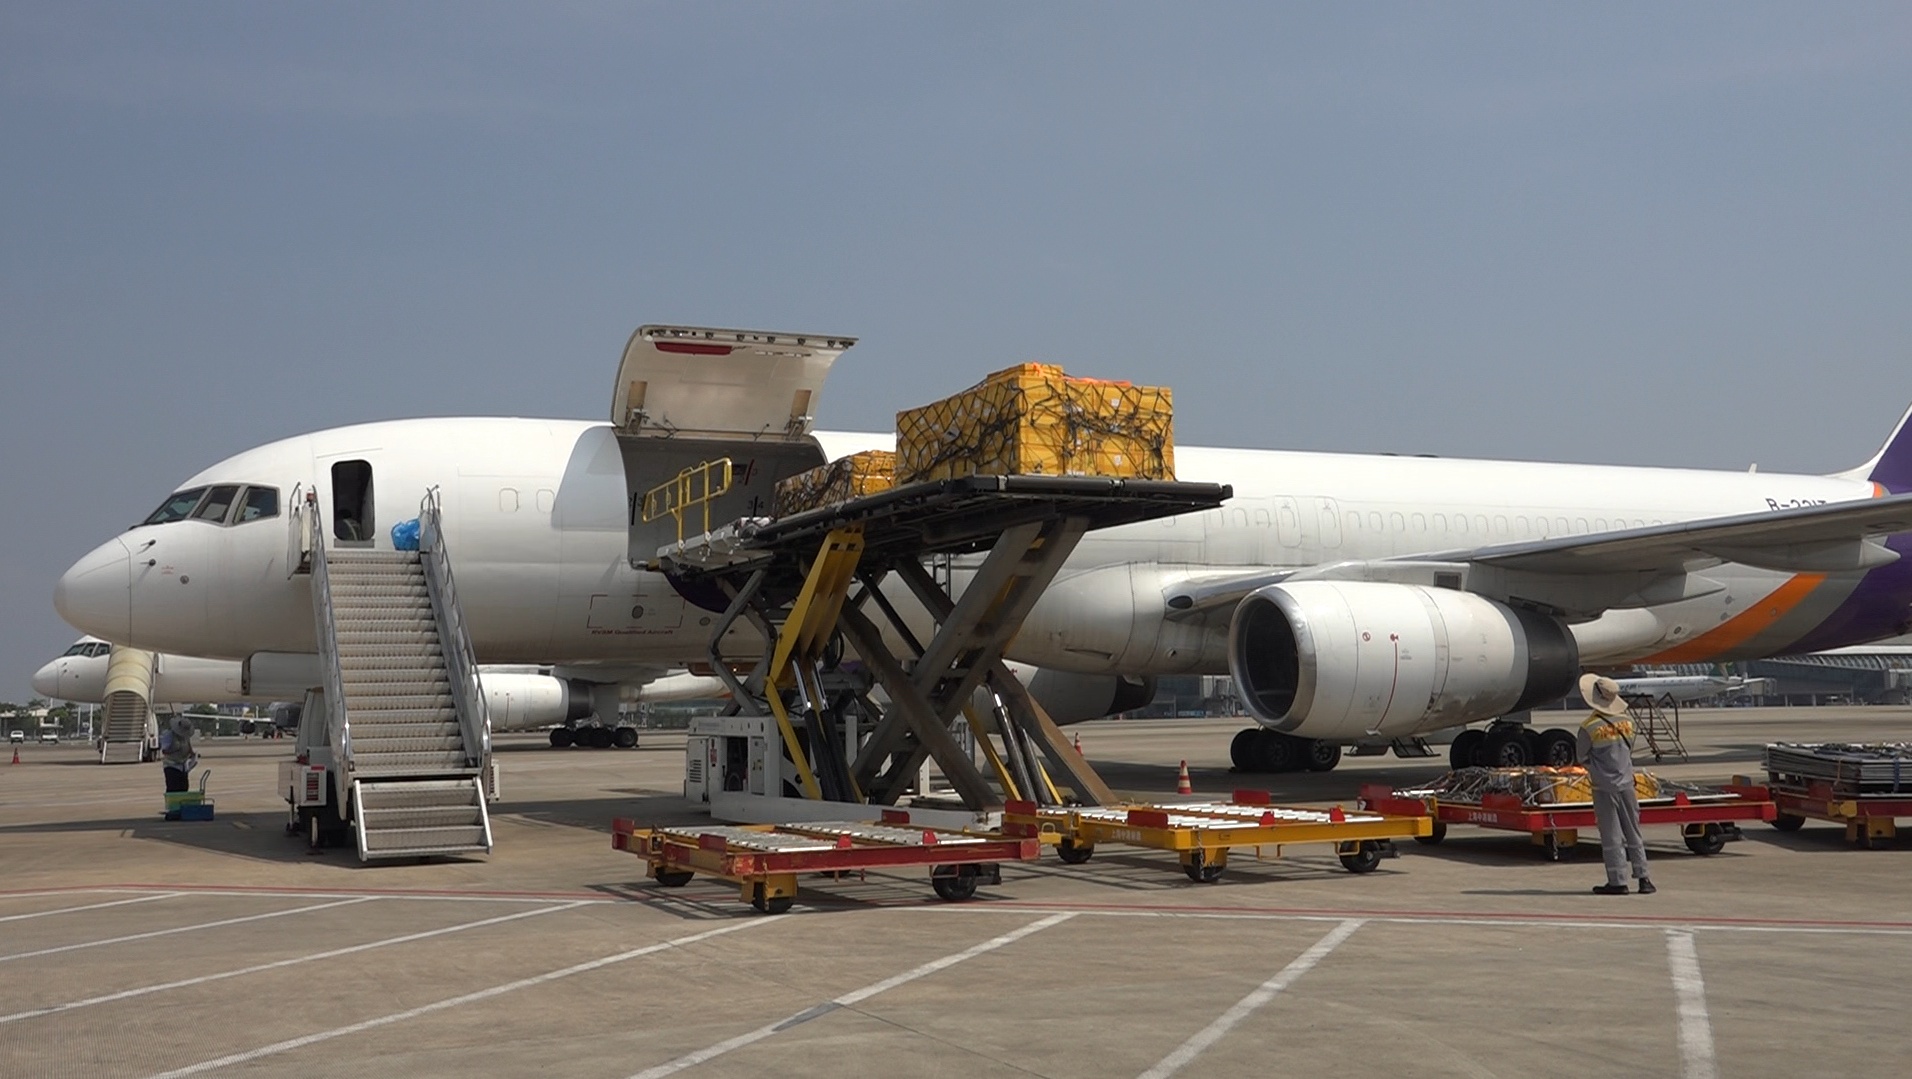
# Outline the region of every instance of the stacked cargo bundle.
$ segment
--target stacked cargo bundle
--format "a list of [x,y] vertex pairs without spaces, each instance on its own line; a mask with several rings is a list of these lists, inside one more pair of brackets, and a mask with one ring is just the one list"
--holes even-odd
[[841,502],[890,489],[896,484],[897,454],[888,451],[872,450],[854,454],[780,480],[776,485],[772,515],[781,517]]
[[[1532,766],[1507,768],[1470,767],[1449,772],[1427,787],[1395,792],[1402,797],[1433,797],[1449,802],[1479,804],[1486,795],[1509,795],[1519,799],[1521,804],[1528,806],[1588,804],[1592,801],[1591,782],[1585,769],[1578,766],[1559,767]],[[1646,771],[1635,772],[1636,795],[1642,800],[1671,797],[1677,790],[1692,795],[1717,793],[1708,788],[1663,780]]]
[[897,483],[951,479],[974,475],[1081,475],[1160,480],[1174,480],[1171,394],[1169,389],[1067,376],[1059,366],[1028,363],[996,372],[974,387],[943,400],[897,414]]
[[1765,746],[1764,765],[1776,784],[1805,786],[1811,781],[1829,782],[1833,793],[1851,797],[1888,796],[1912,792],[1912,743],[1847,744],[1835,743],[1813,744],[1776,743]]

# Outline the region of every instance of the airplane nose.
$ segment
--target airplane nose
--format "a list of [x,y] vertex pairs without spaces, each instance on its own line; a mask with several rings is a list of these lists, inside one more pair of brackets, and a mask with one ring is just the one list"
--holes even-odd
[[41,667],[32,677],[31,684],[36,696],[47,699],[62,699],[59,693],[59,675],[60,661],[56,660]]
[[130,554],[121,541],[115,539],[96,548],[71,566],[55,585],[54,607],[69,624],[83,632],[111,640],[129,640],[131,627]]

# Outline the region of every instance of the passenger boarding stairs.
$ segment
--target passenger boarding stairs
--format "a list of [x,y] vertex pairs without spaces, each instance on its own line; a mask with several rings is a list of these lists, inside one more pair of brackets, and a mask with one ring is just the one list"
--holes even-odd
[[114,646],[110,655],[103,703],[100,713],[99,749],[101,763],[137,763],[150,759],[157,742],[157,726],[151,700],[155,670],[155,657],[150,651]]
[[493,844],[486,805],[491,767],[488,720],[471,648],[457,603],[434,489],[420,508],[420,551],[326,548],[315,501],[306,504],[315,614],[325,686],[324,698],[336,779],[334,794],[348,799],[360,860],[489,852]]

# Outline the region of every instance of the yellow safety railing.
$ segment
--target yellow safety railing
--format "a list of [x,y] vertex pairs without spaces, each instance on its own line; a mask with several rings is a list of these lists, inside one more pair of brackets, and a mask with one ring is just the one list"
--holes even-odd
[[673,479],[655,487],[645,494],[642,507],[642,520],[647,523],[669,514],[677,523],[677,538],[680,543],[684,538],[686,512],[702,507],[702,532],[710,532],[710,504],[731,489],[733,474],[732,460],[726,457],[701,463],[685,469]]

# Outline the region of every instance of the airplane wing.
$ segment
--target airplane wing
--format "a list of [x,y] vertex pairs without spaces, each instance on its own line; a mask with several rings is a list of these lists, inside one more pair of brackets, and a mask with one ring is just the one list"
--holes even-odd
[[1699,571],[1728,561],[1785,572],[1854,571],[1892,563],[1899,555],[1885,546],[1882,537],[1912,530],[1912,494],[1565,537],[1425,553],[1382,560],[1341,562],[1295,569],[1251,569],[1234,572],[1192,574],[1165,590],[1169,618],[1188,618],[1231,607],[1256,589],[1289,580],[1386,580],[1464,588],[1504,598],[1512,595],[1588,615],[1610,606],[1640,606],[1692,596],[1719,587],[1698,576]]
[[638,328],[626,346],[615,384],[611,418],[621,436],[644,438],[692,437],[731,440],[796,440],[808,435],[822,383],[835,359],[856,342],[850,337],[724,329],[647,325]]

